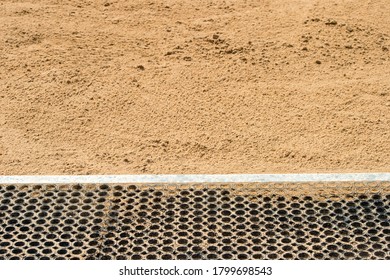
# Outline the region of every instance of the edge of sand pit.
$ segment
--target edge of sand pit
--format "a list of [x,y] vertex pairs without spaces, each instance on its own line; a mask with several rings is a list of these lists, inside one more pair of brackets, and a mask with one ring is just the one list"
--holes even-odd
[[272,182],[276,183],[289,182],[337,182],[390,181],[390,173],[307,173],[309,174],[300,173],[298,174],[185,174],[137,175],[40,175],[0,176],[0,184],[70,184],[74,183],[83,184],[99,184],[148,183],[238,183],[265,183]]

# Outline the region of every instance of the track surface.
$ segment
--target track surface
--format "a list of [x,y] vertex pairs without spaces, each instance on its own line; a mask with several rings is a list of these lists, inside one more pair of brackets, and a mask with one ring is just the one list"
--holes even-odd
[[152,185],[0,185],[0,259],[390,259],[390,182],[339,183],[228,184]]
[[68,1],[46,0],[14,1],[0,2],[0,175],[36,174],[245,173],[338,172],[389,172],[390,152],[390,8],[388,0],[368,1],[265,0],[209,1],[172,0],[162,1],[146,0],[124,1],[72,0]]

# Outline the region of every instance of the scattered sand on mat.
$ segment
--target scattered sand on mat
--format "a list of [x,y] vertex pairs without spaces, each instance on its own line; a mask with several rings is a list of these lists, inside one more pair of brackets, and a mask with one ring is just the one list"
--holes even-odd
[[0,1],[0,174],[185,173],[258,173],[372,171],[390,171],[390,6],[388,0],[324,1],[305,0],[193,1],[186,0],[84,1],[31,0],[27,1]]

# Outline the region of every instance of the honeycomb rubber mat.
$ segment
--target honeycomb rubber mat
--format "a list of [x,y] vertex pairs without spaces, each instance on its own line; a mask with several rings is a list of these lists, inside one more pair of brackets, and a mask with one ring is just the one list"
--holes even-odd
[[59,185],[0,185],[0,259],[163,259],[205,259],[281,259],[390,259],[390,235],[389,220],[390,182],[338,183],[326,183],[192,184],[165,185],[153,184],[123,184],[119,185],[93,184]]

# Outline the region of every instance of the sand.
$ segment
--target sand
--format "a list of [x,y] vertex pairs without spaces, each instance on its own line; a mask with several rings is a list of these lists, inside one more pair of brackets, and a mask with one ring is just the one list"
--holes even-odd
[[388,0],[320,1],[309,0],[237,1],[185,0],[85,1],[30,0],[26,1],[0,1],[0,175],[39,174],[221,173],[357,172],[390,172],[390,7]]

